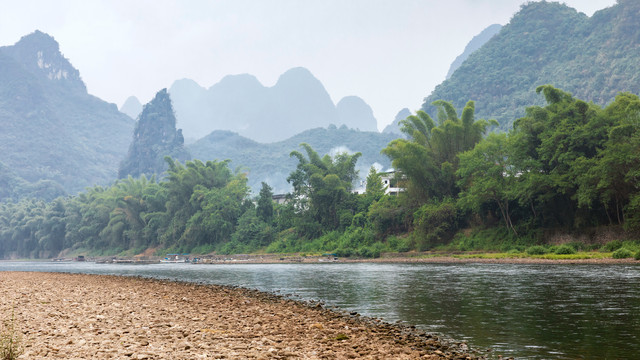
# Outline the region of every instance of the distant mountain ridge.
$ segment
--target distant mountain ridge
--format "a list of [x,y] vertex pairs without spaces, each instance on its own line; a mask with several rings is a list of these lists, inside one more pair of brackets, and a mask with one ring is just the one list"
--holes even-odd
[[472,38],[472,39],[466,46],[462,54],[457,57],[450,66],[449,70],[446,76],[448,80],[451,76],[470,55],[474,52],[480,48],[496,34],[502,29],[502,25],[498,24],[493,24],[486,28],[480,33]]
[[292,150],[301,150],[300,143],[309,143],[320,155],[329,154],[334,155],[338,152],[362,152],[362,157],[358,160],[357,167],[361,178],[365,178],[370,167],[375,164],[384,169],[388,169],[390,165],[390,160],[379,152],[392,140],[398,137],[394,134],[384,134],[376,132],[367,132],[349,129],[345,126],[330,126],[326,128],[319,128],[307,130],[285,140],[268,144],[260,143],[229,131],[215,131],[193,144],[187,146],[194,159],[205,160],[220,160],[231,159],[230,167],[248,174],[249,185],[256,194],[259,189],[262,181],[268,183],[276,193],[285,193],[290,191],[290,186],[285,179],[296,169],[297,161],[289,156]]
[[402,133],[400,129],[400,121],[405,119],[412,114],[410,110],[408,108],[404,108],[398,112],[395,117],[393,122],[385,127],[383,130],[383,133],[394,134],[401,135]]
[[215,130],[229,130],[259,142],[267,143],[286,139],[305,130],[320,127],[326,127],[332,124],[339,126],[344,125],[364,131],[377,131],[377,122],[370,107],[360,98],[353,96],[342,99],[336,106],[320,81],[313,76],[309,70],[298,66],[283,73],[273,87],[265,87],[252,75],[246,74],[225,76],[221,81],[206,89],[190,79],[176,80],[169,90],[176,113],[178,127],[182,129],[186,139],[198,140]]
[[120,108],[120,112],[121,112],[127,115],[131,118],[135,120],[139,116],[143,109],[143,107],[138,98],[134,96],[130,96],[123,104]]
[[24,185],[14,187],[7,198],[17,198],[34,195],[26,189],[38,184],[48,186],[37,191],[38,197],[49,198],[59,195],[61,189],[72,194],[95,184],[105,184],[115,179],[118,164],[124,156],[133,128],[133,121],[118,111],[117,107],[88,94],[79,72],[60,52],[58,43],[50,36],[38,31],[21,38],[15,45],[0,47],[0,150],[3,164],[13,172],[12,183]]
[[[494,24],[486,28],[480,33],[472,38],[472,39],[465,47],[463,53],[456,57],[456,58],[452,63],[446,76],[447,80],[471,54],[480,48],[496,34],[501,30],[502,25]],[[399,122],[407,118],[412,112],[407,108],[403,108],[396,116],[392,122],[383,129],[382,133],[394,133],[399,135],[401,134]]]
[[531,2],[522,6],[520,10],[502,30],[476,51],[446,80],[435,88],[425,100],[422,109],[433,115],[435,110],[431,103],[439,99],[450,101],[460,110],[468,100],[475,100],[476,118],[494,118],[499,121],[503,130],[509,130],[516,119],[523,116],[526,106],[543,105],[545,99],[534,92],[537,86],[549,84],[569,92],[578,98],[604,105],[610,102],[617,93],[624,91],[640,94],[640,2],[636,0],[619,0],[616,5],[596,12],[591,18],[565,5],[552,2]]

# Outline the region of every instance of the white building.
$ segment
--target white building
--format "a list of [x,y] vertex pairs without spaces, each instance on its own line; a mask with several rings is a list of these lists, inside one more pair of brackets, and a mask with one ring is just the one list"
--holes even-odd
[[[401,192],[405,192],[405,188],[399,186],[400,181],[399,182],[398,176],[395,170],[387,172],[381,173],[379,174],[382,180],[382,182],[385,188],[385,195],[397,195]],[[400,180],[404,178],[403,176],[400,176]]]
[[[379,173],[382,182],[385,189],[385,194],[394,196],[399,194],[400,192],[404,192],[405,188],[399,186],[396,175],[396,172],[393,170],[387,172]],[[359,186],[351,191],[356,194],[364,194],[366,191],[366,180],[361,180]]]

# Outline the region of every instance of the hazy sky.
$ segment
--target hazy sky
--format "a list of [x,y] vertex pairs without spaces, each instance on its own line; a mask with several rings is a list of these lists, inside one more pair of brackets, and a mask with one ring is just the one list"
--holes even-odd
[[[250,1],[176,0],[2,0],[0,16],[0,46],[10,45],[37,29],[52,35],[60,44],[61,51],[81,73],[90,93],[119,106],[131,95],[137,96],[143,104],[148,102],[159,89],[171,86],[176,79],[191,78],[207,89],[227,74],[253,73],[265,86],[272,86],[281,74],[292,67],[305,66],[322,82],[336,104],[343,96],[358,95],[372,107],[380,129],[392,121],[398,111],[405,107],[416,111],[437,84],[443,81],[451,63],[473,37],[493,23],[506,24],[526,0],[254,0]],[[563,2],[590,16],[595,11],[615,4],[615,0],[567,0]]]

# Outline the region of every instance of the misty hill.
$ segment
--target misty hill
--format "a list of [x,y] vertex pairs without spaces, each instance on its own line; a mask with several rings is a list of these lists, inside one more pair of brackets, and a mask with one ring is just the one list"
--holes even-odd
[[[450,67],[446,77],[448,79],[472,53],[480,48],[496,34],[501,30],[502,25],[494,24],[486,28],[479,34],[473,37],[471,41],[466,45],[464,50],[453,62]],[[385,133],[394,133],[400,135],[401,133],[399,125],[399,121],[406,119],[411,113],[408,108],[403,108],[396,116],[393,122],[385,127],[382,132]]]
[[304,142],[310,144],[320,155],[342,152],[356,153],[361,151],[362,155],[357,164],[361,178],[365,178],[370,167],[375,163],[385,169],[390,168],[390,160],[379,153],[389,142],[398,137],[393,134],[383,134],[376,132],[366,132],[342,127],[330,126],[326,128],[318,128],[308,130],[282,141],[266,144],[257,142],[230,131],[215,131],[188,147],[194,159],[207,160],[231,160],[231,167],[248,173],[249,185],[255,193],[259,192],[261,181],[267,182],[273,188],[275,193],[284,193],[290,191],[290,186],[285,180],[297,165],[295,158],[290,158],[289,154],[294,150],[302,151],[299,145]]
[[395,117],[393,122],[385,127],[383,130],[383,133],[402,135],[402,131],[401,133],[400,128],[399,122],[405,119],[412,114],[410,110],[407,108],[403,108]]
[[310,128],[325,127],[331,124],[342,125],[366,131],[377,131],[377,123],[370,108],[362,99],[352,96],[341,100],[336,107],[322,84],[306,68],[293,68],[282,74],[275,85],[271,87],[265,87],[252,75],[247,74],[227,76],[207,90],[191,79],[177,80],[169,89],[176,113],[178,127],[182,129],[187,142],[199,139],[215,130],[229,130],[259,142],[268,142],[281,141]]
[[135,120],[139,116],[143,109],[143,107],[138,98],[134,96],[130,96],[123,104],[120,108],[120,111]]
[[460,66],[470,55],[481,47],[502,29],[502,25],[498,24],[493,24],[486,28],[479,34],[473,37],[471,41],[467,44],[462,54],[457,57],[452,63],[446,76],[446,79],[449,79],[452,75]]
[[145,105],[136,123],[131,144],[127,156],[121,164],[118,173],[118,178],[124,178],[130,176],[136,178],[144,174],[148,177],[165,172],[168,166],[164,159],[167,155],[182,163],[190,160],[190,156],[184,147],[184,139],[180,130],[176,130],[176,121],[171,101],[166,89],[162,89],[156,95],[154,99]]
[[41,180],[31,183],[18,176],[15,171],[0,162],[0,201],[16,201],[24,197],[50,200],[67,194],[61,185],[51,180]]
[[[22,38],[13,46],[0,47],[0,150],[3,165],[11,171],[11,189],[4,189],[3,193],[11,193],[11,199],[35,194],[48,199],[60,194],[60,188],[69,193],[75,193],[97,183],[108,183],[116,177],[118,164],[125,155],[133,127],[133,120],[118,111],[117,107],[88,94],[79,72],[60,52],[58,44],[50,35],[37,31]],[[3,171],[3,178],[8,177]]]
[[569,92],[578,98],[602,105],[609,103],[619,91],[640,92],[640,3],[636,0],[619,0],[615,6],[598,11],[591,17],[559,3],[541,2],[532,2],[522,6],[520,10],[502,30],[468,58],[453,74],[450,78],[439,85],[425,100],[422,108],[432,115],[436,112],[431,103],[438,99],[452,101],[457,109],[461,109],[468,100],[476,100],[476,117],[481,118],[496,118],[500,123],[503,130],[509,129],[514,120],[522,116],[526,106],[543,105],[544,98],[535,94],[535,87],[548,83]]
[[348,96],[343,98],[336,104],[337,118],[336,122],[333,124],[344,125],[351,128],[358,129],[362,131],[377,131],[377,121],[374,116],[371,107],[362,99],[356,96]]

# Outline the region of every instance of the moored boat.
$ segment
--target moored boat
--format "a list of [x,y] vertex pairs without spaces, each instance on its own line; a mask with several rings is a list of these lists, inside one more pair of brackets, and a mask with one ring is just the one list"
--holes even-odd
[[165,258],[160,260],[161,263],[186,263],[190,262],[188,255],[190,254],[168,254]]

